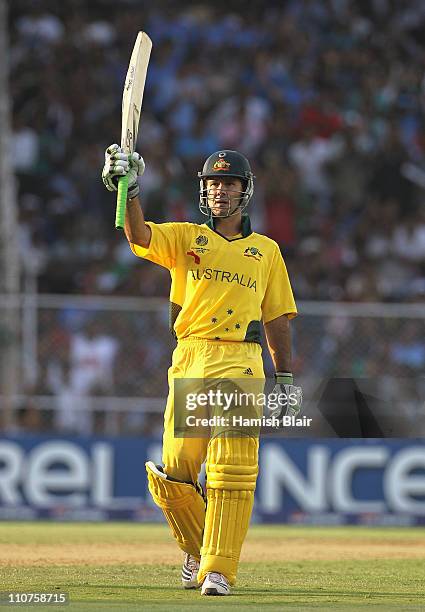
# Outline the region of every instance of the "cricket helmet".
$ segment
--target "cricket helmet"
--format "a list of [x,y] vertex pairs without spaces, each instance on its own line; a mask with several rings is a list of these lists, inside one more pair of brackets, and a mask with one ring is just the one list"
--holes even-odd
[[242,180],[242,192],[241,190],[239,204],[231,213],[231,203],[229,198],[229,207],[226,214],[216,216],[227,217],[233,215],[239,210],[243,211],[248,205],[253,195],[254,187],[254,178],[249,162],[241,153],[231,150],[221,150],[210,155],[204,164],[202,171],[197,173],[200,180],[199,195],[200,193],[199,207],[201,212],[210,217],[212,213],[208,203],[208,191],[206,185],[206,179],[216,179],[222,177],[234,177]]

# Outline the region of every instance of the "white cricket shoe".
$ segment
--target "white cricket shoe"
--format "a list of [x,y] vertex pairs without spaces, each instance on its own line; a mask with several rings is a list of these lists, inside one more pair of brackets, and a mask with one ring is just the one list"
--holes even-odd
[[230,586],[228,581],[225,576],[220,573],[214,572],[208,572],[203,583],[201,593],[202,595],[213,596],[219,596],[230,595]]
[[182,568],[182,584],[185,589],[194,589],[200,586],[197,579],[197,575],[200,565],[196,558],[189,554],[185,552],[184,560]]

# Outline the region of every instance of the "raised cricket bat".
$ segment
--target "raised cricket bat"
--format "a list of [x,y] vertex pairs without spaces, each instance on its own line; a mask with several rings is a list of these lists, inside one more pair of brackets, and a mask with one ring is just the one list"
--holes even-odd
[[[134,45],[130,61],[124,86],[122,101],[122,115],[121,146],[124,152],[128,154],[133,154],[136,144],[144,89],[148,65],[152,46],[152,42],[149,37],[145,32],[139,32]],[[128,177],[124,176],[119,179],[118,188],[115,225],[116,229],[123,229],[125,221],[126,205],[128,186]]]

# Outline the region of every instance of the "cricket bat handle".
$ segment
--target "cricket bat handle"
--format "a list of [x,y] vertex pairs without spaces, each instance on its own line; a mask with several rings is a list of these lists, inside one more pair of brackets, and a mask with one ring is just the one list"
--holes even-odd
[[117,201],[116,209],[115,226],[116,229],[123,230],[125,223],[126,206],[128,187],[128,176],[124,176],[119,178],[118,184]]

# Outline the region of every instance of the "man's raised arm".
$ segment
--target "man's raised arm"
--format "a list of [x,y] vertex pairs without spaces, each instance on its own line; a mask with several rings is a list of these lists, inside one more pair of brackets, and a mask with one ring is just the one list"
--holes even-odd
[[149,247],[151,236],[151,230],[149,226],[145,224],[144,215],[141,206],[139,196],[136,196],[131,199],[127,198],[127,203],[126,212],[124,232],[129,242],[145,248]]

